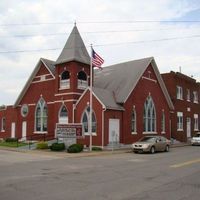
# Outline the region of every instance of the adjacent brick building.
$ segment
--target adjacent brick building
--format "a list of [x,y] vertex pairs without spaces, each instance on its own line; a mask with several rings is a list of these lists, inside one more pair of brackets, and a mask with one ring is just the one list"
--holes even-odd
[[[90,111],[89,104],[90,62],[90,58],[76,26],[75,25],[60,55],[56,61],[53,61],[42,58],[40,59],[16,101],[14,105],[7,107],[0,111],[0,138],[11,137],[25,138],[28,139],[33,136],[46,136],[46,138],[55,137],[55,131],[56,123],[83,123],[85,138],[76,141],[89,146],[88,120]],[[94,70],[93,93],[92,130],[92,145],[105,147],[112,143],[119,144],[130,144],[145,135],[163,135],[170,139],[170,113],[174,108],[171,100],[157,66],[153,57],[150,57],[105,67],[101,70]]]
[[178,140],[183,142],[187,142],[195,133],[199,131],[199,127],[200,105],[199,103],[200,85],[194,78],[190,77],[178,72],[174,72],[172,71],[169,73],[162,74],[162,76],[167,88],[175,109],[171,114],[171,127],[172,137]]

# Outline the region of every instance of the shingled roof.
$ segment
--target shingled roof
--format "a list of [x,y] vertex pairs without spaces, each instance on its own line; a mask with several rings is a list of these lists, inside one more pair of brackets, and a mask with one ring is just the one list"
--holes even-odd
[[[103,70],[97,70],[95,71],[94,82],[94,86],[95,88],[99,88],[110,91],[111,98],[115,98],[114,99],[117,104],[125,103],[131,93],[135,87],[145,71],[150,64],[151,64],[153,68],[164,95],[167,101],[170,108],[172,109],[174,108],[166,88],[153,57],[150,57],[141,59],[118,64],[103,68]],[[103,96],[99,95],[99,98],[104,98]],[[100,99],[104,102],[106,99],[104,100]],[[107,98],[109,97],[104,97]]]
[[55,61],[49,60],[50,59],[41,58],[41,62],[42,60],[45,65],[49,70],[52,74],[55,74]]
[[85,46],[78,30],[76,26],[77,25],[75,25],[64,47],[62,51],[55,64],[59,64],[71,61],[76,61],[90,65],[90,57]]
[[94,87],[93,88],[93,92],[97,97],[100,101],[106,108],[107,109],[122,110],[123,112],[124,108],[123,107],[116,103],[114,95],[115,95],[114,92],[112,92],[108,90],[100,88]]

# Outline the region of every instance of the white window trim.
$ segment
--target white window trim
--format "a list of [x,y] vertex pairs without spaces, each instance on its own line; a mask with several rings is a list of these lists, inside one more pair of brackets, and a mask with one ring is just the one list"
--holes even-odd
[[83,80],[79,80],[78,78],[78,89],[85,90],[88,86],[88,81],[86,80],[87,81]]
[[[147,111],[145,117],[143,113],[143,121],[145,118],[145,125],[143,125],[145,129],[146,130],[142,132],[145,133],[157,133],[157,126],[156,122],[157,124],[156,110],[155,105],[151,96],[150,96],[145,100],[144,107],[145,111],[149,105],[149,100],[151,104],[152,102],[152,108],[150,109],[153,109],[151,112],[152,113],[154,109],[155,114],[154,112],[155,116],[155,118],[153,119],[151,115],[151,118],[150,118],[152,122],[151,127],[152,130],[153,120],[154,120],[154,130],[148,131],[146,131],[147,130],[147,126],[148,122],[146,122],[147,118],[148,120]],[[148,99],[148,104],[146,108],[146,102]]]
[[37,134],[47,134],[49,132],[45,131],[40,131],[42,132],[39,131],[35,131],[32,133]]
[[176,86],[177,91],[176,92],[176,98],[180,100],[183,100],[183,88],[180,86]]
[[[194,131],[199,131],[199,118],[198,118],[198,114],[194,114]],[[197,125],[197,128],[196,128]],[[197,121],[196,120],[197,120]],[[197,122],[197,123],[196,123]]]
[[71,88],[70,87],[70,79],[62,80],[60,78],[60,86],[59,90],[63,90]]
[[[83,112],[81,118],[81,122],[82,124],[82,120],[85,112],[86,112],[87,118],[88,119],[89,119],[89,115],[87,114],[89,114],[87,110],[88,107],[86,107],[86,108]],[[86,136],[90,136],[89,130],[89,126],[88,128],[88,132],[86,132],[84,131],[84,135]],[[92,136],[97,136],[97,133],[95,132],[92,132]],[[95,117],[95,119],[97,119],[95,114],[93,110],[92,113],[94,113]],[[96,130],[97,132],[97,120],[96,122]],[[83,128],[84,130],[84,125],[83,124]]]
[[[89,132],[84,132],[84,136],[90,136]],[[92,136],[97,136],[97,133],[96,132],[92,132]]]
[[158,134],[158,132],[143,132],[143,134]]
[[[61,106],[58,113],[58,122],[59,124],[61,120],[61,116],[60,115],[63,108],[64,106],[67,112],[67,117],[65,117],[66,120],[67,118],[66,123],[67,125],[69,123],[69,119],[68,110],[67,108],[64,104],[62,105]],[[64,119],[64,117],[62,118]]]
[[198,105],[198,95],[197,91],[193,91],[193,103],[197,103]]
[[4,117],[1,119],[1,132],[5,132],[5,128],[2,126],[6,126],[5,125],[3,121],[7,119]]
[[[137,135],[137,119],[135,107],[134,107],[131,114],[131,134],[133,135]],[[132,131],[132,113],[134,112],[135,119],[134,120],[135,124],[134,131]]]
[[[44,101],[44,105],[42,106],[43,110],[46,104],[47,110],[48,110],[47,104],[43,98],[41,97],[38,102],[35,108],[35,120],[34,118],[35,122],[34,129],[34,133],[42,134],[46,134],[47,132],[48,131],[44,131],[42,127],[42,130],[38,131],[37,130],[37,120],[36,122],[37,118],[36,120],[37,116],[36,118],[37,112],[37,108],[40,103],[41,105],[40,101],[43,100]],[[43,123],[43,118],[41,113],[41,117],[40,115],[41,119],[41,126],[42,126],[44,122]],[[48,114],[47,116],[47,130],[48,128]],[[44,112],[40,112],[42,113]]]
[[187,96],[186,97],[188,102],[191,102],[191,96],[190,89],[187,89]]
[[165,114],[164,110],[162,110],[161,123],[161,134],[165,134],[166,132],[166,125]]
[[184,131],[183,126],[184,123],[182,122],[182,128],[179,128],[178,123],[178,117],[182,117],[182,121],[183,121],[183,112],[177,112],[177,131]]

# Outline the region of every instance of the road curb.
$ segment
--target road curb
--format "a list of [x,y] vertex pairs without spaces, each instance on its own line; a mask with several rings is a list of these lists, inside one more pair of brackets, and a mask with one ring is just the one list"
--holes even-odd
[[[15,148],[3,147],[0,146],[0,150],[3,150],[17,152],[26,153],[39,154],[55,156],[67,158],[67,157],[72,158],[88,157],[101,156],[112,155],[117,154],[132,153],[132,152],[131,148],[123,149],[118,149],[111,151],[113,150],[105,150],[97,152],[90,152],[84,151],[80,153],[69,153],[65,151],[63,152],[55,152],[48,150],[27,150]],[[174,144],[169,147],[173,148],[176,148],[181,147],[190,146],[190,144],[180,143],[182,144]]]

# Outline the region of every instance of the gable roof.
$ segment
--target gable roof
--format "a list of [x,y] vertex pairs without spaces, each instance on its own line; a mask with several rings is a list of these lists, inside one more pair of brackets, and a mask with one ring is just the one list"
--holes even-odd
[[[100,88],[93,87],[92,90],[93,95],[94,95],[99,102],[103,107],[104,108],[108,109],[119,110],[124,111],[124,108],[118,104],[116,102],[114,98],[114,94],[111,92],[107,90]],[[90,92],[90,87],[88,87],[82,94],[76,103],[76,107],[78,105],[81,100],[85,95],[89,90]]]
[[41,66],[41,64],[45,64],[44,65],[53,77],[54,78],[55,78],[54,73],[55,73],[55,69],[54,64],[56,62],[47,59],[41,58],[40,59],[34,69],[31,75],[27,81],[24,87],[18,97],[14,105],[15,108],[18,104],[19,104],[29,87],[32,81],[36,75],[39,70]]
[[157,66],[153,57],[148,57],[150,58],[145,58],[118,64],[103,68],[104,69],[100,71],[98,70],[95,71],[94,82],[94,86],[98,88],[100,88],[111,91],[115,94],[116,103],[125,103],[131,93],[137,84],[139,80],[147,68],[150,64],[151,63],[157,78],[165,97],[170,108],[172,109],[174,108],[168,93],[161,76],[158,70]]
[[122,110],[124,110],[124,108],[118,104],[116,103],[114,93],[108,90],[100,88],[94,87],[93,88],[93,92],[94,94],[100,102],[104,105],[106,109]]
[[41,58],[41,60],[45,66],[46,66],[49,71],[53,76],[54,78],[55,76],[54,77],[55,74],[55,64],[54,66],[55,62],[56,61],[48,60],[50,59]]
[[116,97],[116,101],[119,103],[124,103],[127,97],[132,90],[134,88],[135,88],[136,84],[144,72],[145,70],[149,65],[152,59],[152,57],[148,58],[146,58],[138,60],[131,61],[114,65],[107,67],[103,68],[103,70],[99,71],[95,71],[94,84],[95,87],[97,87],[109,90],[114,92]]
[[55,64],[59,64],[71,61],[76,61],[90,65],[90,57],[87,51],[76,25],[75,25],[64,47]]

